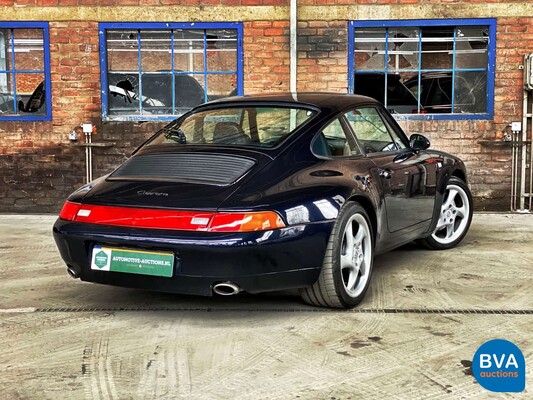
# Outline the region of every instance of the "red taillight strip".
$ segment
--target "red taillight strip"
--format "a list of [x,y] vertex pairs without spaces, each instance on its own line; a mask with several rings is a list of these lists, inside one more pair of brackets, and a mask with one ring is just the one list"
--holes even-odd
[[66,201],[63,206],[58,217],[65,220],[74,221],[81,205],[81,204],[68,201]]
[[[206,230],[213,214],[208,212],[183,211],[151,209],[123,207],[94,205],[82,204],[83,205],[76,204],[78,210],[72,218],[63,218],[63,210],[60,216],[61,218],[79,222],[117,226],[148,228],[161,229],[184,230],[200,231]],[[74,207],[65,205],[64,209],[74,209]],[[65,216],[70,216],[71,212],[65,214]]]
[[227,213],[167,210],[94,205],[74,203],[67,201],[63,207],[60,214],[61,219],[79,222],[117,226],[160,229],[192,231],[235,232],[260,231],[286,227],[277,213],[270,211],[246,213],[245,212]]

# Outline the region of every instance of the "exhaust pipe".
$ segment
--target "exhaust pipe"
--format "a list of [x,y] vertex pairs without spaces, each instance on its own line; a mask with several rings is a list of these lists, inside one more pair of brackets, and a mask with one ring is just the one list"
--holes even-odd
[[67,272],[71,277],[75,279],[79,278],[79,273],[76,272],[72,267],[68,266],[67,268]]
[[213,292],[219,295],[224,296],[228,296],[235,295],[242,291],[242,289],[237,285],[230,282],[224,282],[216,284],[213,287]]

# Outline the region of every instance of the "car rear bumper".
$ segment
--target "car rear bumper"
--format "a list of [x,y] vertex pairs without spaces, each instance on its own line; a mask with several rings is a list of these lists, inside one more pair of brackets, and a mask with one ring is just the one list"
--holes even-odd
[[[58,219],[53,228],[54,237],[62,258],[73,273],[84,281],[150,290],[186,294],[211,295],[214,284],[221,282],[232,282],[243,290],[252,293],[302,287],[312,285],[319,276],[326,247],[333,225],[333,221],[320,222],[263,232],[220,234],[200,232],[186,232],[114,227],[66,221]],[[118,248],[172,252],[174,256],[174,270],[171,278],[94,270],[90,266],[92,250],[96,244]]]

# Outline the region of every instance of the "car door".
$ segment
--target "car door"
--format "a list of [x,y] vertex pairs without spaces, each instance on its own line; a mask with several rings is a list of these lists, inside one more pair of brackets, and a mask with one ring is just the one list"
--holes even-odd
[[387,116],[384,111],[372,106],[366,106],[347,112],[345,116],[356,137],[367,157],[373,161],[383,189],[387,215],[388,231],[395,232],[422,223],[429,224],[432,217],[435,198],[436,169],[430,163],[426,163],[427,155],[422,152],[416,152],[410,149],[407,139],[401,130]]

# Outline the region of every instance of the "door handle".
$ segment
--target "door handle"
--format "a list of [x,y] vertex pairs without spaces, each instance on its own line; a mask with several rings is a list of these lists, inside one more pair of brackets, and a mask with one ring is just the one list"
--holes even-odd
[[379,176],[382,178],[387,179],[391,179],[393,172],[392,170],[388,169],[380,169]]

